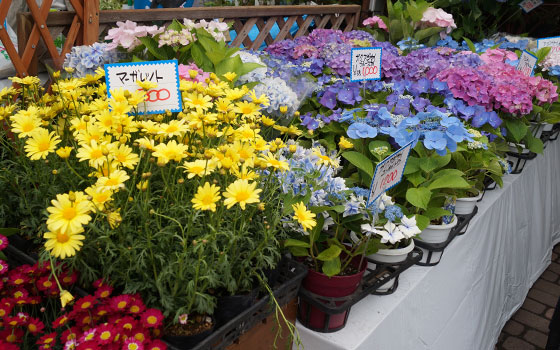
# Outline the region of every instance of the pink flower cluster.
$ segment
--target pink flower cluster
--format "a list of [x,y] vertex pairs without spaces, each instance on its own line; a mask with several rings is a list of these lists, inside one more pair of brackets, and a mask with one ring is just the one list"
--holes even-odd
[[487,49],[480,57],[485,64],[502,63],[507,60],[511,60],[513,61],[518,59],[517,55],[514,52],[502,49]]
[[[206,80],[210,77],[209,73],[205,72],[201,69],[193,62],[189,65],[179,64],[179,74],[180,78],[185,80],[198,82],[206,86],[207,85]],[[198,74],[192,74],[192,77],[190,71],[194,71]]]
[[[557,86],[550,81],[539,77],[529,77],[524,75],[514,67],[499,61],[495,61],[490,64],[486,64],[476,68],[454,67],[446,69],[438,73],[435,78],[446,82],[455,97],[460,98],[472,106],[478,104],[483,106],[489,111],[493,109],[517,115],[525,115],[531,112],[534,102],[538,104],[551,103],[558,99]],[[489,54],[487,57],[499,57],[500,54]],[[501,59],[506,58],[505,53]]]
[[136,22],[128,20],[125,22],[117,22],[117,27],[109,30],[105,40],[109,40],[111,41],[107,46],[107,50],[111,50],[117,48],[119,45],[126,49],[131,50],[141,44],[139,37],[144,37],[148,35],[153,36],[164,31],[164,28],[160,28],[157,26],[138,26]]
[[446,28],[446,33],[449,34],[453,29],[457,28],[452,15],[448,13],[441,9],[437,9],[432,7],[428,7],[430,8],[426,9],[420,22],[423,26],[432,27],[439,27]]
[[453,67],[440,71],[435,77],[435,79],[446,82],[449,88],[455,97],[463,99],[469,106],[480,105],[485,106],[489,111],[491,108],[491,99],[490,95],[491,83],[484,75],[475,68],[469,67]]
[[383,20],[379,17],[378,16],[374,16],[364,20],[362,24],[365,26],[373,26],[375,23],[381,29],[388,31],[388,29],[386,25]]

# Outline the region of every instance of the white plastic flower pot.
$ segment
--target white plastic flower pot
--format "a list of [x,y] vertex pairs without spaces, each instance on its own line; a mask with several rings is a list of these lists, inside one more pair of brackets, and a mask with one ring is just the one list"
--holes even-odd
[[544,129],[544,124],[540,123],[530,122],[531,126],[530,124],[529,130],[533,135],[536,138],[540,138]]
[[451,229],[457,225],[458,221],[456,216],[454,216],[450,224],[430,225],[420,233],[419,238],[424,242],[433,244],[444,243],[448,239]]
[[[396,264],[404,262],[407,258],[408,255],[415,247],[413,239],[411,242],[408,246],[402,248],[392,249],[380,249],[374,254],[369,255],[368,257],[376,262],[386,264]],[[396,277],[389,280],[377,289],[377,292],[383,293],[388,291],[392,289],[396,281]],[[376,268],[376,263],[368,263],[368,267],[372,269]]]
[[468,197],[458,198],[456,199],[455,208],[455,214],[460,215],[468,215],[472,213],[473,212],[477,202],[482,198],[482,192],[480,192],[478,196],[474,197]]
[[544,123],[543,126],[543,131],[549,132],[550,130],[551,132],[554,126],[554,124]]
[[[508,145],[510,152],[515,153],[519,153],[518,149],[515,143],[511,143],[511,141]],[[523,145],[519,144],[519,147],[522,149],[521,154],[526,154],[530,153],[529,149],[527,148]],[[509,156],[508,154],[508,160],[510,160]]]
[[406,260],[408,255],[414,248],[414,242],[412,239],[411,242],[408,246],[402,248],[392,249],[380,249],[375,253],[368,256],[368,258],[380,263],[387,264],[393,264],[400,263]]

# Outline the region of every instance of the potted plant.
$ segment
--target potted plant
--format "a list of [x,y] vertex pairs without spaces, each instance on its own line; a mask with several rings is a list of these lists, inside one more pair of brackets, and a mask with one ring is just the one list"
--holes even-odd
[[[280,175],[280,181],[285,198],[284,211],[287,216],[285,226],[288,237],[284,243],[291,253],[309,266],[309,272],[302,285],[306,289],[315,294],[325,297],[340,298],[350,296],[359,286],[367,265],[367,260],[363,257],[376,251],[375,239],[370,239],[371,233],[365,232],[361,229],[361,224],[375,222],[375,207],[366,207],[367,190],[358,188],[351,189],[346,186],[344,179],[336,176],[340,160],[336,153],[328,153],[320,146],[316,145],[310,149],[294,145],[292,154],[286,154],[291,169]],[[333,331],[343,327],[349,310],[339,314],[331,315],[327,325],[326,314],[313,306],[303,302],[299,306],[299,317],[305,325],[313,329],[326,329]]]
[[477,202],[482,198],[485,187],[485,178],[489,177],[501,187],[503,183],[502,176],[507,170],[505,161],[497,155],[497,144],[488,142],[488,137],[483,135],[477,130],[472,128],[468,130],[473,137],[473,141],[465,141],[458,145],[457,150],[451,154],[452,160],[449,167],[462,171],[465,175],[466,180],[473,187],[466,189],[457,189],[453,192],[456,198],[455,203],[454,213],[458,215],[468,215],[472,213]]
[[[377,264],[395,265],[402,263],[407,259],[408,255],[414,248],[414,237],[422,231],[417,226],[415,216],[409,217],[404,215],[400,207],[396,206],[389,196],[383,194],[377,203],[377,211],[380,219],[374,225],[368,224],[361,224],[362,231],[368,233],[372,234],[380,239],[377,252],[367,256]],[[382,285],[378,290],[382,292],[389,290],[393,287],[396,278],[393,278]]]

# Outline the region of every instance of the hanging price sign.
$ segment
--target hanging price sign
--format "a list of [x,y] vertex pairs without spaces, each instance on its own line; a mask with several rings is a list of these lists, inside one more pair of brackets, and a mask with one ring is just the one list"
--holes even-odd
[[528,13],[537,7],[544,3],[544,1],[542,0],[525,0],[518,4],[524,12],[527,13]]
[[111,97],[111,90],[120,88],[124,90],[133,91],[142,90],[136,81],[148,81],[157,83],[156,87],[147,91],[146,96],[146,101],[138,105],[138,114],[152,114],[163,113],[168,110],[172,112],[178,112],[182,111],[182,101],[179,87],[178,60],[169,60],[167,61],[156,61],[124,63],[108,64],[104,65],[106,76],[107,88],[108,96]]
[[372,203],[382,194],[399,183],[402,179],[404,170],[409,156],[410,151],[412,148],[413,140],[406,145],[389,156],[379,163],[376,167],[370,188],[370,192],[367,203],[368,207]]
[[532,76],[534,71],[534,69],[538,60],[538,58],[532,54],[524,50],[519,60],[519,62],[517,66],[517,70],[521,71],[525,76]]
[[368,48],[355,48],[351,49],[351,81],[380,80],[381,76],[382,48],[378,47],[372,47]]

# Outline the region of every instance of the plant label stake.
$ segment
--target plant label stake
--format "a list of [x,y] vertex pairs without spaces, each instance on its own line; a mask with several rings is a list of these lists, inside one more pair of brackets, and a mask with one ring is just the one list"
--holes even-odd
[[524,12],[527,13],[528,13],[537,7],[544,3],[544,1],[542,0],[525,0],[518,4]]
[[412,148],[413,140],[392,154],[379,163],[376,167],[370,188],[369,198],[368,196],[367,206],[371,205],[380,195],[396,185],[402,180],[403,174],[410,151]]
[[516,69],[520,71],[526,76],[532,76],[538,59],[537,57],[525,50],[524,50],[519,60],[519,62]]
[[560,51],[560,36],[556,36],[558,37],[551,37],[547,38],[537,39],[537,50],[538,50],[545,47],[551,47],[551,52]]
[[157,83],[156,87],[146,92],[146,100],[138,105],[138,114],[150,114],[165,113],[166,111],[177,112],[182,111],[182,100],[179,85],[178,60],[163,60],[161,61],[154,61],[108,64],[104,64],[108,97],[111,98],[111,90],[116,89],[122,89],[131,92],[142,90],[136,81],[148,81]]
[[382,47],[369,47],[367,48],[355,48],[351,49],[351,65],[350,69],[351,77],[351,81],[356,81],[377,80],[381,79]]

